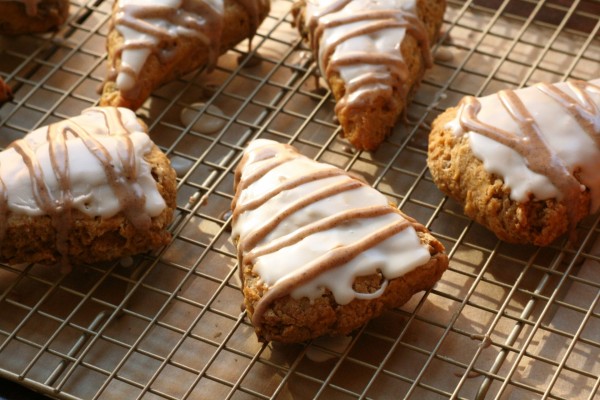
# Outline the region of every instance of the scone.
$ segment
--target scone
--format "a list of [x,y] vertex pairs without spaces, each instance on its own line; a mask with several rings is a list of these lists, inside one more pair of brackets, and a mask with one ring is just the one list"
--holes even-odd
[[0,3],[0,34],[9,35],[16,35],[28,33],[41,33],[56,29],[67,20],[69,13],[69,0],[2,0]]
[[600,78],[589,82],[573,81],[553,84],[541,83],[524,89],[506,90],[481,98],[465,97],[457,107],[447,110],[434,121],[429,141],[428,164],[434,181],[443,192],[463,204],[465,214],[487,227],[501,239],[508,242],[547,245],[566,232],[574,234],[577,222],[587,215],[596,212],[600,205]]
[[246,309],[260,341],[299,342],[325,335],[344,335],[361,326],[387,309],[402,305],[415,293],[430,288],[438,281],[448,264],[443,245],[431,235],[425,227],[403,214],[375,189],[339,168],[312,160],[298,153],[293,147],[260,138],[249,144],[235,173],[235,196],[232,203],[232,238],[237,247]]
[[208,71],[215,66],[218,57],[244,39],[252,37],[270,9],[270,0],[221,0],[213,1],[197,0],[193,1],[175,0],[116,0],[107,41],[108,63],[108,74],[105,80],[100,104],[138,109],[150,95],[153,90],[163,84],[201,67],[206,67]]
[[12,100],[13,96],[11,88],[7,85],[5,81],[0,77],[0,105],[8,101]]
[[430,45],[436,39],[443,20],[446,0],[300,0],[295,7],[295,23],[303,36],[308,39],[321,74],[326,80],[336,100],[336,114],[344,135],[358,150],[375,150],[391,131],[419,84],[426,69],[432,65]]
[[170,234],[166,229],[171,220],[176,203],[176,177],[167,157],[154,145],[147,134],[145,125],[128,109],[95,107],[85,110],[81,115],[38,129],[13,143],[0,153],[0,261],[11,263],[32,262],[46,264],[60,263],[67,268],[74,263],[91,263],[116,259],[159,247],[170,242]]

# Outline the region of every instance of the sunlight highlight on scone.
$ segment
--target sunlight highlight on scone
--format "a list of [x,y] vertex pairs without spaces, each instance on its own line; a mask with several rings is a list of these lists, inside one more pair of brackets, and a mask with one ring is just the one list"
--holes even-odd
[[540,83],[524,89],[506,90],[481,98],[465,97],[457,107],[450,109],[436,119],[430,138],[428,163],[434,180],[440,189],[463,204],[466,214],[492,230],[501,239],[511,242],[547,245],[566,232],[574,234],[576,225],[582,218],[600,209],[600,110],[600,79],[588,82],[572,81],[552,84]]
[[154,89],[201,67],[205,68],[209,71],[215,66],[218,57],[244,39],[253,37],[258,27],[269,11],[270,5],[269,0],[211,0],[199,1],[177,0],[116,0],[114,6],[107,43],[108,57],[108,73],[104,83],[101,104],[127,107],[135,110],[141,106]]
[[129,109],[95,107],[85,110],[81,115],[40,128],[13,143],[0,154],[0,259],[10,263],[35,262],[47,264],[60,263],[66,268],[73,263],[91,263],[119,258],[162,246],[170,241],[170,234],[166,229],[172,218],[176,194],[175,174],[166,157],[152,142],[146,132],[146,128]]
[[423,226],[399,211],[378,191],[339,168],[312,160],[298,153],[293,147],[260,138],[249,145],[236,171],[235,180],[236,193],[232,203],[233,221],[232,237],[237,246],[246,307],[260,341],[298,342],[325,335],[344,335],[364,324],[387,309],[401,305],[417,292],[432,287],[446,268],[448,261],[442,246]]
[[337,102],[335,111],[345,137],[358,149],[375,150],[389,134],[409,102],[426,69],[432,66],[431,44],[436,40],[442,21],[446,2],[442,0],[302,0],[296,6],[296,24],[301,32],[308,40],[321,74],[326,80]]

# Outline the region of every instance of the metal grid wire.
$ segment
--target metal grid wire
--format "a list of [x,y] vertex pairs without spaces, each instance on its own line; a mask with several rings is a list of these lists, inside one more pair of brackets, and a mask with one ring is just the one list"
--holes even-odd
[[[564,240],[546,248],[505,244],[463,215],[459,207],[436,190],[425,166],[428,126],[437,115],[467,94],[482,95],[538,82],[600,77],[600,3],[596,1],[449,0],[442,39],[435,47],[436,57],[403,121],[380,149],[373,153],[355,152],[340,138],[330,93],[316,88],[313,61],[292,27],[289,0],[274,0],[271,14],[255,36],[250,57],[245,42],[222,57],[214,73],[199,71],[160,88],[138,113],[148,123],[153,140],[168,154],[178,172],[179,195],[172,243],[160,251],[111,264],[82,266],[63,276],[56,268],[34,265],[0,266],[0,375],[51,397],[97,399],[393,399],[483,398],[510,399],[591,399],[600,397],[600,243],[596,243],[599,216],[593,216],[579,224],[579,242],[569,248]],[[359,173],[408,213],[427,225],[446,247],[451,259],[449,270],[433,290],[418,295],[402,308],[390,311],[347,338],[296,345],[258,344],[243,311],[234,249],[229,240],[228,208],[232,197],[232,173],[246,143],[257,136],[292,143],[309,156]],[[70,22],[54,36],[0,38],[0,73],[15,90],[15,99],[0,108],[0,147],[38,127],[75,114],[96,103],[105,68],[105,40],[112,1],[72,0]],[[194,123],[183,125],[179,113],[197,102],[196,122],[217,124],[217,133],[201,133]]]

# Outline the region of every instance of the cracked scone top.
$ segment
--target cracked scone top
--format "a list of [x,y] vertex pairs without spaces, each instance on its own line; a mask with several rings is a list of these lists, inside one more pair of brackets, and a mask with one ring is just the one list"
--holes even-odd
[[[233,223],[232,237],[238,248],[241,273],[250,269],[266,290],[257,302],[247,305],[255,327],[260,331],[265,314],[274,301],[289,295],[294,299],[306,298],[313,301],[329,290],[337,305],[346,305],[355,300],[375,300],[385,292],[389,282],[408,273],[430,261],[431,257],[429,247],[421,242],[416,231],[426,231],[424,227],[400,214],[381,193],[339,168],[312,160],[300,154],[293,147],[260,138],[249,145],[236,171],[235,180],[236,194],[232,203]],[[378,289],[368,293],[356,291],[354,285],[357,278],[382,274]]]
[[[163,65],[167,65],[178,51],[177,41],[191,39],[204,46],[206,53],[206,64],[208,69],[213,68],[222,50],[221,39],[224,30],[236,28],[224,26],[225,0],[116,0],[110,27],[119,32],[123,38],[111,59],[107,80],[115,82],[117,88],[128,97],[139,96],[139,80],[145,79],[140,73],[151,55],[155,55]],[[264,0],[235,0],[247,15],[250,35],[254,35],[264,13]],[[188,55],[192,58],[198,56]]]
[[[56,238],[56,246],[64,261],[68,263],[71,232],[81,227],[82,221],[88,220],[97,225],[118,215],[123,215],[122,230],[125,223],[130,224],[137,233],[165,227],[157,227],[155,219],[170,220],[164,214],[172,204],[167,204],[165,190],[158,187],[157,179],[171,174],[167,164],[158,167],[145,159],[154,152],[164,157],[158,150],[133,112],[127,109],[95,107],[84,110],[81,115],[37,129],[13,143],[0,153],[0,242],[6,252],[7,232],[29,224],[32,232],[36,223],[49,217],[52,235]],[[89,232],[88,240],[94,233]]]

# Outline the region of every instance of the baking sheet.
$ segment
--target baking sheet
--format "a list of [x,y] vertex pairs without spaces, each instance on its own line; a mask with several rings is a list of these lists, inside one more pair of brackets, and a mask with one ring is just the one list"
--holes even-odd
[[[63,276],[59,269],[36,265],[0,266],[0,375],[52,397],[70,399],[269,399],[526,398],[591,399],[597,397],[600,380],[600,291],[598,215],[581,222],[577,244],[569,248],[563,240],[545,249],[505,244],[463,216],[459,207],[436,190],[425,166],[428,126],[442,110],[455,104],[465,94],[481,95],[544,81],[600,77],[600,14],[596,1],[448,1],[442,41],[435,47],[435,65],[428,73],[405,117],[382,147],[374,153],[356,153],[340,137],[329,92],[317,88],[314,63],[292,26],[289,0],[274,0],[271,13],[252,42],[252,57],[247,57],[247,41],[222,57],[216,70],[209,74],[200,70],[158,89],[138,113],[149,125],[152,138],[170,157],[179,175],[177,218],[171,227],[174,242],[159,251],[104,265],[82,266]],[[228,208],[232,197],[232,175],[244,144],[258,136],[291,143],[310,156],[360,174],[408,213],[427,225],[445,245],[451,257],[450,268],[432,292],[418,294],[404,307],[389,312],[348,337],[297,345],[259,344],[242,310],[234,247],[229,240]],[[111,1],[72,1],[70,23],[54,35],[0,38],[0,74],[15,90],[15,100],[0,107],[0,147],[34,128],[74,115],[98,102],[97,88],[106,72],[104,44]],[[180,114],[184,110],[199,110],[190,124],[182,123]]]

